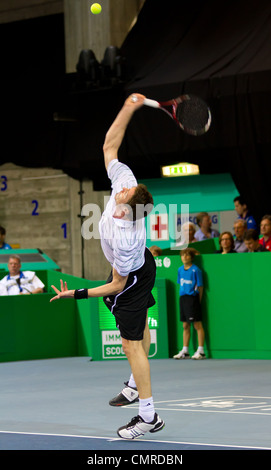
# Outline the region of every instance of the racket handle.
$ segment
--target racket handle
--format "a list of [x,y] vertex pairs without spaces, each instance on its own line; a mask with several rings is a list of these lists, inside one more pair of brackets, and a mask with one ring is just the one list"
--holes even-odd
[[159,108],[160,106],[159,102],[156,101],[151,99],[145,98],[144,101],[144,105],[155,108]]

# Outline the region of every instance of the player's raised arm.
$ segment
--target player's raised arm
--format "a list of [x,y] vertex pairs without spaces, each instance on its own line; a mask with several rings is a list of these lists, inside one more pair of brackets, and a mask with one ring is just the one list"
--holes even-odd
[[118,151],[123,139],[125,132],[130,121],[135,111],[141,107],[144,103],[145,96],[138,94],[134,93],[127,98],[122,108],[111,126],[107,132],[103,148],[105,165],[106,170],[111,160],[118,158]]

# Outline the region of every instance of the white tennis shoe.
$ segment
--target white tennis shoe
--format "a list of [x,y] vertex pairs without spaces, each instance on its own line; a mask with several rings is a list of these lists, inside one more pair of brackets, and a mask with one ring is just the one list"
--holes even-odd
[[192,357],[192,359],[199,360],[206,359],[206,355],[203,353],[198,352],[200,351],[196,351],[196,352]]
[[183,359],[189,359],[190,357],[189,353],[187,353],[182,350],[180,352],[173,356],[173,358],[178,360]]
[[117,434],[124,439],[134,439],[138,438],[143,435],[147,432],[155,433],[164,428],[165,424],[163,420],[155,412],[154,420],[150,423],[145,422],[139,415],[135,417],[126,425],[121,427],[117,430]]

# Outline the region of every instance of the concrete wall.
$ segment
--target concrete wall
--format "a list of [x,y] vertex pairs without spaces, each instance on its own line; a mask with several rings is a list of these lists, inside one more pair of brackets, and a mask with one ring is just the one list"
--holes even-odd
[[64,0],[1,0],[0,5],[0,24],[29,19],[44,16],[55,14],[63,13],[64,9]]
[[57,263],[61,268],[63,272],[93,280],[99,280],[106,277],[110,269],[101,249],[99,239],[84,240],[81,235],[81,223],[85,220],[80,218],[82,206],[89,203],[96,204],[102,209],[104,204],[104,196],[109,196],[108,192],[93,192],[92,181],[87,181],[82,183],[68,176],[61,171],[47,168],[36,169],[20,167],[10,163],[0,166],[0,224],[7,229],[6,242],[18,248],[39,248]]
[[73,236],[74,229],[70,226],[75,222],[79,227],[79,221],[76,217],[80,210],[78,193],[79,183],[71,179],[61,171],[53,170],[48,168],[42,169],[28,169],[11,164],[5,164],[0,167],[0,173],[2,182],[0,196],[0,224],[7,229],[6,242],[21,248],[38,248],[42,250],[67,272],[73,271],[74,267],[72,252]]

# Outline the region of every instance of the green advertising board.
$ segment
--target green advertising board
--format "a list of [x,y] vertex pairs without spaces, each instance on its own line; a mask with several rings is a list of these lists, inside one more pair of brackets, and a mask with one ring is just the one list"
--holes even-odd
[[[152,292],[155,299],[156,303],[148,312],[148,323],[150,331],[151,341],[149,356],[155,358],[168,357],[168,344],[167,325],[166,304],[165,281],[158,279],[156,285]],[[122,348],[120,333],[116,327],[115,318],[109,311],[100,297],[98,300],[98,306],[99,328],[101,339],[102,353],[100,359],[124,359],[125,355]]]
[[[78,356],[89,356],[94,360],[107,360],[126,359],[121,344],[121,338],[114,317],[104,304],[102,298],[91,298],[84,300],[76,301],[77,328]],[[149,357],[154,358],[168,358],[168,331],[167,302],[166,281],[160,277],[156,281],[152,292],[156,302],[156,304],[148,310],[148,321],[151,338]],[[50,280],[49,285],[56,283],[59,284],[59,279],[67,280],[68,285],[72,288],[77,288],[81,287],[86,288],[96,287],[104,283],[100,281],[89,281],[66,275],[50,271],[49,276]]]

